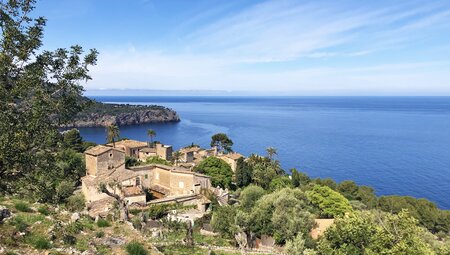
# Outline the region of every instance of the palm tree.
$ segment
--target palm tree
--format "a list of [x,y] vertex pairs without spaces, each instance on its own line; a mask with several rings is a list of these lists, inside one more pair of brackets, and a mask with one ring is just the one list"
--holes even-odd
[[183,154],[183,153],[179,151],[176,151],[172,153],[172,159],[174,160],[175,166],[178,166],[178,163]]
[[115,147],[115,141],[117,138],[118,140],[120,135],[120,131],[119,128],[115,125],[113,124],[107,127],[107,142],[110,143],[112,142],[113,144],[114,149]]
[[266,150],[269,159],[272,160],[275,155],[277,155],[277,149],[273,147],[268,147]]
[[153,144],[153,137],[157,136],[156,135],[156,132],[152,129],[148,129],[147,131],[147,135],[150,137],[150,141],[149,148],[151,143],[152,146]]

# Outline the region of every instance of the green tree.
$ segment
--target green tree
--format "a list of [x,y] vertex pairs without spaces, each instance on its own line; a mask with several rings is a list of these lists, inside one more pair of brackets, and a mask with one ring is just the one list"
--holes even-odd
[[271,181],[279,175],[283,173],[283,171],[280,166],[278,161],[269,160],[268,158],[255,155],[251,155],[248,159],[248,163],[252,170],[253,176],[252,174],[252,179],[254,183],[266,189],[268,189]]
[[113,143],[113,147],[115,147],[115,141],[119,139],[120,135],[120,131],[117,125],[112,124],[112,125],[107,126],[106,130],[107,134],[107,142],[109,143]]
[[227,153],[232,151],[233,142],[226,134],[222,133],[217,133],[211,137],[211,141],[210,146],[213,147],[217,147],[218,151],[222,152],[223,151]]
[[291,168],[292,179],[292,183],[294,187],[300,187],[300,186],[308,184],[311,180],[309,176],[304,173],[297,171],[297,169],[293,168],[292,170]]
[[238,159],[237,164],[235,176],[236,178],[236,186],[239,187],[245,187],[252,183],[252,169],[248,163],[247,163],[242,157]]
[[152,129],[148,129],[147,131],[147,135],[150,139],[150,144],[148,144],[153,146],[153,137],[157,136],[156,135],[156,131],[155,131]]
[[263,188],[255,185],[249,185],[241,191],[239,198],[241,208],[246,211],[250,211],[258,200],[267,193],[265,191]]
[[277,149],[273,147],[270,147],[266,148],[266,151],[269,159],[272,160],[273,160],[273,157],[277,155]]
[[269,190],[273,191],[278,190],[285,188],[293,188],[293,187],[291,179],[287,176],[278,176],[272,180],[269,185]]
[[84,150],[83,144],[83,140],[78,129],[73,128],[73,129],[66,131],[63,134],[63,147],[68,148],[74,150],[78,152],[83,152]]
[[361,212],[357,211],[337,219],[335,223],[325,233],[324,237],[320,241],[318,247],[319,254],[323,255],[334,254],[400,254],[408,255],[434,254],[431,248],[422,238],[424,230],[417,226],[417,221],[405,211],[403,211],[397,215],[393,215],[388,213],[381,214],[377,212]]
[[180,160],[183,155],[183,153],[179,151],[176,151],[172,153],[172,159],[176,167],[177,165],[178,167],[178,164]]
[[197,172],[211,176],[211,181],[213,186],[219,186],[225,188],[230,188],[232,180],[233,173],[231,168],[226,162],[221,159],[214,157],[208,157],[199,164],[195,169]]
[[352,211],[351,205],[347,199],[339,193],[326,186],[315,185],[311,190],[306,191],[307,198],[312,204],[318,208],[321,216],[324,217],[334,217],[341,216],[348,212]]
[[292,239],[287,241],[285,247],[285,253],[289,255],[304,255],[304,251],[306,247],[305,244],[305,240],[302,233],[301,235],[301,233],[297,235]]
[[212,227],[214,231],[216,231],[220,233],[224,236],[229,238],[234,236],[237,230],[237,228],[235,224],[236,210],[234,207],[228,205],[226,206],[217,207],[214,211],[211,220],[211,227]]
[[59,137],[58,127],[69,122],[85,105],[80,99],[83,88],[80,82],[90,80],[88,67],[96,63],[97,51],[92,50],[85,56],[80,46],[72,46],[69,50],[60,48],[53,52],[41,49],[46,20],[42,17],[32,18],[30,14],[34,7],[35,1],[25,0],[0,1],[0,24],[1,28],[0,47],[0,183],[0,193],[13,193],[21,195],[33,195],[43,200],[39,195],[42,189],[51,189],[55,190],[56,186],[51,179],[56,170],[54,157]]

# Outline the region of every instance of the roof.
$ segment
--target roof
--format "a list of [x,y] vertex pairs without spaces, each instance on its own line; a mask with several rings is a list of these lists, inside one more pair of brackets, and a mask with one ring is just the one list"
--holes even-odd
[[311,230],[310,234],[313,239],[317,239],[319,237],[334,223],[334,219],[315,219],[316,227],[315,227]]
[[180,167],[170,166],[159,164],[149,164],[147,165],[138,166],[130,167],[129,169],[130,171],[149,170],[156,168],[156,167],[160,169],[170,171],[174,173],[188,174],[198,176],[198,177],[211,178],[210,176],[191,171],[187,170],[185,169],[187,168]]
[[85,154],[88,154],[93,156],[97,156],[102,154],[111,150],[114,150],[122,152],[122,151],[115,148],[109,147],[102,145],[97,145],[85,151]]
[[128,187],[123,187],[122,190],[125,197],[135,196],[142,195],[144,194],[143,190],[140,187],[136,186],[132,186]]
[[180,152],[184,153],[193,152],[197,152],[201,150],[203,150],[199,147],[196,146],[192,147],[188,147],[180,149]]
[[147,147],[139,150],[141,152],[156,153],[156,148],[151,148]]
[[164,195],[166,195],[170,194],[170,189],[164,187],[159,185],[154,184],[150,186],[150,189],[155,191]]
[[117,146],[119,145],[131,148],[144,147],[148,146],[148,144],[147,142],[143,142],[135,140],[130,140],[126,139],[128,140],[123,140],[115,142],[114,144],[112,143],[107,144],[107,146],[113,146],[115,144]]

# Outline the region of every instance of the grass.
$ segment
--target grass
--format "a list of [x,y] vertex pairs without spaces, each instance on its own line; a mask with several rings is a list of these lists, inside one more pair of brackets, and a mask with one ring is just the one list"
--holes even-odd
[[108,227],[112,225],[106,220],[104,219],[98,219],[97,224],[97,226],[102,228],[104,227]]
[[48,206],[44,205],[38,208],[38,212],[41,213],[41,214],[46,216],[50,214],[50,211]]
[[21,201],[19,201],[14,203],[14,207],[17,211],[24,212],[32,212],[32,211],[28,203]]
[[147,255],[148,253],[148,252],[143,245],[135,241],[133,241],[129,243],[125,246],[125,249],[128,255]]
[[32,246],[37,249],[49,249],[51,248],[51,244],[49,240],[45,237],[41,235],[37,235],[31,235],[29,241]]
[[99,231],[95,233],[95,235],[97,238],[101,238],[105,236],[105,233],[103,231]]
[[86,239],[79,239],[78,241],[77,239],[76,247],[79,251],[83,252],[87,250],[88,250],[89,247],[88,242]]

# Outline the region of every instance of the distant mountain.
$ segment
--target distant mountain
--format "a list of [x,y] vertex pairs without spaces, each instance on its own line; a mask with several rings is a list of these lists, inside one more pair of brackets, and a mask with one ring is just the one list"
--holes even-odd
[[172,122],[178,122],[180,119],[176,111],[162,106],[152,105],[147,106],[143,105],[115,104],[110,104],[98,102],[94,100],[84,98],[81,100],[89,100],[89,106],[75,117],[73,122],[69,123],[64,127],[99,127],[103,126],[105,127],[114,124],[119,126],[149,123]]

